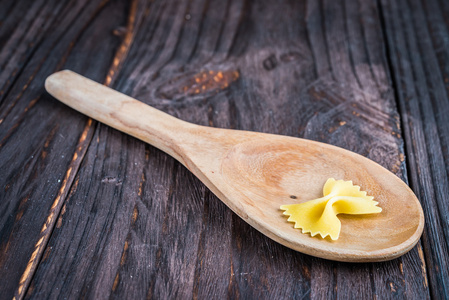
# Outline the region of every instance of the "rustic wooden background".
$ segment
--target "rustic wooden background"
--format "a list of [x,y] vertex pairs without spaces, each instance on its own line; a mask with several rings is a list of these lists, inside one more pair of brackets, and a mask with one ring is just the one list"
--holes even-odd
[[[444,0],[273,1],[207,0],[170,1],[80,0],[0,0],[0,298],[181,299],[224,299],[380,298],[440,299],[449,298],[449,116],[449,2]],[[353,264],[328,261],[301,254],[277,244],[256,231],[235,215],[178,162],[155,148],[89,119],[58,102],[44,91],[44,79],[60,69],[71,69],[182,119],[198,124],[288,135],[326,142],[357,152],[378,162],[409,183],[422,203],[426,219],[425,231],[419,245],[402,257],[385,263]],[[210,74],[222,72],[224,79],[217,83]]]

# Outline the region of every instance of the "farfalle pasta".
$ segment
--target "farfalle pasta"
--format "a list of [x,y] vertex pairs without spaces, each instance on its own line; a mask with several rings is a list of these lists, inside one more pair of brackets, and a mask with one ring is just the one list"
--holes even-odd
[[367,196],[366,192],[360,190],[359,186],[353,185],[352,181],[336,180],[330,177],[326,182],[323,188],[323,197],[298,204],[283,205],[279,208],[284,211],[284,215],[290,216],[287,221],[295,223],[294,228],[301,228],[303,233],[310,233],[312,237],[318,234],[323,238],[329,235],[332,240],[337,240],[339,236],[341,228],[341,223],[337,216],[339,214],[370,214],[379,213],[383,210],[377,206],[378,202],[374,201],[372,196]]

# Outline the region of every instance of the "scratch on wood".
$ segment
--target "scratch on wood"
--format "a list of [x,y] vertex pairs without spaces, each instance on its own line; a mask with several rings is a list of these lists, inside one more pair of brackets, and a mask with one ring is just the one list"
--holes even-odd
[[40,96],[35,98],[34,98],[24,110],[24,112],[26,112],[33,107],[40,98]]
[[[46,231],[48,227],[47,222],[45,224],[44,222],[43,228],[42,226],[41,233],[42,233]],[[48,219],[46,220],[48,221]]]
[[61,216],[65,214],[66,210],[66,205],[64,204],[63,208],[62,206]]
[[23,211],[19,211],[16,216],[15,218],[15,222],[19,221],[23,215]]
[[56,227],[59,228],[62,226],[62,218],[66,211],[66,204],[64,204],[61,211],[60,215],[57,222]]
[[426,267],[423,250],[421,246],[422,245],[418,245],[417,250],[418,250],[418,254],[421,261],[422,276],[424,280],[423,284],[426,289],[428,286],[427,276],[426,271]]
[[112,288],[112,290],[114,293],[116,289],[119,282],[119,273],[117,273],[115,278],[114,281]]
[[62,226],[62,219],[63,218],[59,217],[57,222],[56,227],[59,228]]
[[140,197],[142,196],[143,184],[146,180],[145,177],[145,173],[142,173],[141,176],[141,180],[139,184],[138,195]]
[[122,267],[125,263],[127,255],[127,252],[129,245],[128,241],[126,239],[123,251],[120,262],[120,264]]
[[238,289],[238,284],[236,281],[234,269],[234,266],[232,258],[232,254],[231,253],[230,268],[230,276],[228,286],[228,295],[232,295],[232,298],[237,299],[241,298],[240,297]]
[[52,248],[52,247],[48,247],[43,255],[42,260],[43,261],[45,261],[49,256],[51,252]]
[[54,126],[47,138],[44,144],[43,151],[42,149],[41,158],[44,159],[45,159],[48,153],[48,151],[47,151],[50,144],[50,143],[54,137],[55,134],[57,129],[58,129],[58,126]]
[[145,150],[145,161],[148,162],[149,160],[150,155],[150,151],[147,147]]
[[[79,142],[80,144],[84,142],[86,140],[88,132],[89,131],[85,128],[80,138]],[[91,118],[89,118],[87,122],[86,127],[91,127],[93,122]]]
[[18,207],[18,211],[19,211],[16,216],[16,221],[20,220],[24,212],[25,206],[24,208],[25,203],[29,200],[30,196],[30,194],[29,194],[21,200]]
[[123,62],[127,55],[135,35],[135,29],[134,31],[137,9],[137,5],[138,1],[134,0],[131,4],[130,11],[127,24],[126,31],[124,38],[114,57],[113,62],[106,77],[105,85],[109,86],[112,82],[120,66]]
[[134,225],[137,220],[139,213],[137,206],[135,206],[133,211],[132,218],[132,224]]

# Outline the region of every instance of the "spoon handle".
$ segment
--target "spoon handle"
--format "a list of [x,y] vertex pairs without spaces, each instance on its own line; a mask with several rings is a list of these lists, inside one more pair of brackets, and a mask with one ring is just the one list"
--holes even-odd
[[146,142],[164,151],[183,163],[182,154],[179,147],[185,140],[195,138],[190,133],[189,129],[199,126],[178,119],[158,110],[130,97],[91,80],[69,70],[65,70],[53,74],[48,77],[45,82],[45,88],[50,94],[62,102],[76,110],[92,118]]

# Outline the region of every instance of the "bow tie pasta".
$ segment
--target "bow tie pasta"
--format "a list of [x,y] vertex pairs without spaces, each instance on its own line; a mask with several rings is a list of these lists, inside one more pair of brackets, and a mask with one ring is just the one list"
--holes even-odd
[[289,216],[287,221],[295,223],[294,228],[301,228],[303,233],[310,233],[312,237],[318,234],[323,238],[329,235],[332,240],[337,240],[339,236],[341,227],[341,223],[337,216],[339,214],[368,214],[379,213],[383,210],[377,206],[378,202],[374,201],[372,196],[367,196],[366,192],[360,190],[359,186],[353,185],[352,181],[336,180],[330,177],[326,182],[323,188],[323,197],[298,204],[282,205],[279,209],[284,210],[283,214]]

